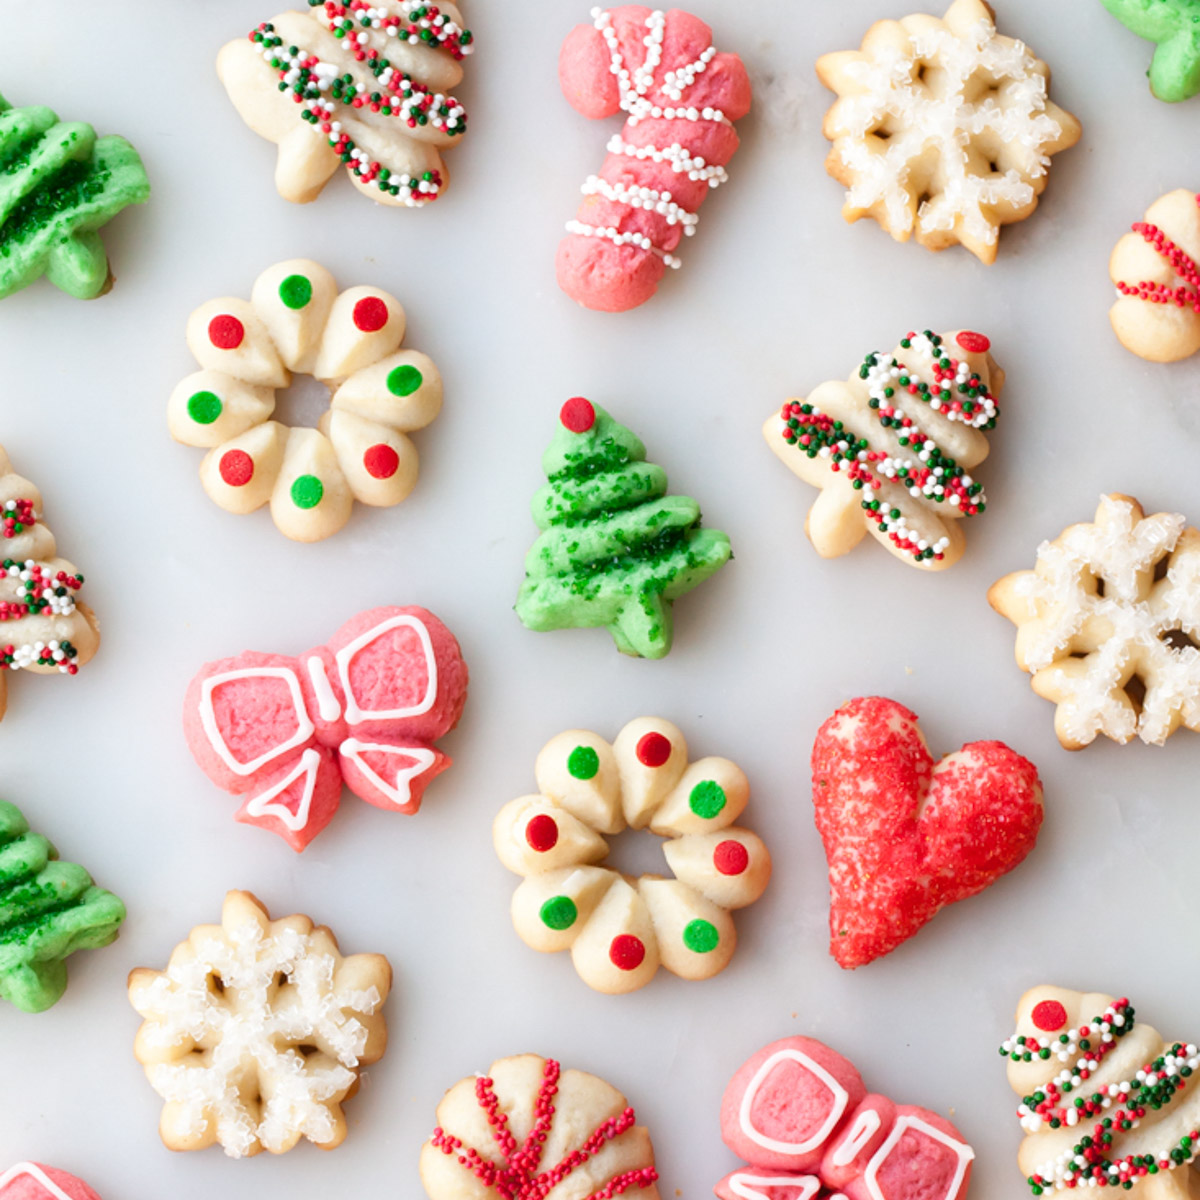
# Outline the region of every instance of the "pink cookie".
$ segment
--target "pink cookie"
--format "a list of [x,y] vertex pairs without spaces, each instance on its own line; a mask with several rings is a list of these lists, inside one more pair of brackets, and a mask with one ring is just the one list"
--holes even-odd
[[600,173],[583,184],[584,199],[557,251],[557,275],[560,288],[584,306],[601,311],[626,311],[650,299],[667,268],[681,265],[674,253],[683,237],[695,233],[698,209],[709,191],[727,180],[726,166],[740,144],[732,124],[751,109],[751,84],[739,56],[714,51],[710,26],[678,8],[665,13],[634,4],[596,12],[594,25],[576,27],[567,38],[560,53],[559,74],[563,94],[575,109],[591,119],[608,118],[621,111],[628,115],[624,129],[607,143],[609,152]]
[[792,1037],[767,1045],[742,1066],[728,1085],[721,1105],[722,1136],[727,1145],[750,1164],[721,1179],[713,1190],[721,1200],[813,1200],[818,1197],[842,1197],[846,1200],[957,1200],[966,1195],[974,1153],[951,1123],[923,1108],[895,1104],[883,1096],[870,1094],[852,1063],[820,1042],[806,1037]]
[[253,651],[205,665],[189,685],[184,708],[184,727],[190,749],[199,766],[223,791],[248,796],[236,819],[277,833],[299,852],[329,823],[338,807],[343,783],[362,799],[383,809],[416,813],[427,783],[450,764],[451,759],[431,744],[456,725],[467,697],[468,672],[455,638],[437,618],[420,607],[383,607],[363,612],[342,626],[329,642],[295,658]]
[[30,1162],[20,1162],[0,1173],[0,1200],[100,1200],[97,1194],[84,1182],[62,1170],[42,1164]]

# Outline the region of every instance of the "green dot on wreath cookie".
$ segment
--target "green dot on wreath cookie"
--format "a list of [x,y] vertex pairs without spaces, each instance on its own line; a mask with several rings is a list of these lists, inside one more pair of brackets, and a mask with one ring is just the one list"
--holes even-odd
[[722,811],[726,803],[726,794],[719,784],[711,780],[706,780],[697,784],[692,790],[689,797],[689,806],[694,814],[703,819],[712,819]]
[[569,772],[573,778],[584,781],[592,779],[597,773],[599,769],[599,756],[595,748],[580,745],[574,748],[568,758],[567,766]]
[[711,952],[718,946],[720,939],[718,931],[713,924],[705,920],[699,918],[691,920],[683,931],[683,940],[686,947],[695,953],[702,954]]
[[575,923],[578,913],[576,904],[570,897],[563,895],[557,895],[544,902],[539,911],[540,918],[547,927],[556,931],[561,931],[569,928]]
[[409,364],[403,364],[394,368],[389,374],[386,382],[388,390],[394,395],[401,397],[405,397],[414,393],[420,388],[423,382],[423,375],[417,368]]
[[312,283],[306,276],[299,274],[293,274],[285,278],[279,286],[279,296],[284,305],[291,310],[298,310],[307,306],[312,298]]
[[322,500],[324,493],[324,488],[320,479],[310,474],[305,474],[297,477],[291,487],[290,492],[293,503],[300,509],[308,510],[316,507]]
[[203,390],[195,393],[189,397],[187,404],[188,415],[196,424],[207,425],[212,424],[221,416],[223,409],[222,401],[216,394],[210,391]]

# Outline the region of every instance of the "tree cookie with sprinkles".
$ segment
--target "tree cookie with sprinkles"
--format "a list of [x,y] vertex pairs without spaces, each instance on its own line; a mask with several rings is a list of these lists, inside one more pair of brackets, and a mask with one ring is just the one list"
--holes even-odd
[[1135,499],[1115,493],[1101,497],[1093,522],[1071,525],[1058,538],[1040,544],[1034,569],[1015,572],[997,581],[987,593],[991,606],[1017,626],[1016,662],[1030,677],[1034,692],[1056,704],[1055,731],[1065,749],[1081,749],[1101,734],[1121,744],[1137,736],[1146,744],[1162,745],[1180,725],[1200,733],[1200,535],[1178,512],[1147,515]]
[[81,299],[92,299],[111,289],[113,277],[99,230],[128,206],[145,203],[151,187],[140,157],[132,145],[120,136],[97,137],[93,127],[83,122],[60,122],[56,114],[44,106],[13,108],[0,96],[0,273],[0,300],[44,276],[62,291]]
[[1138,1021],[1129,999],[1039,985],[1024,994],[1017,1006],[1015,1033],[1000,1046],[1011,1088],[1023,1099],[1016,1112],[1024,1135],[1018,1154],[1018,1164],[1034,1197],[1102,1187],[1131,1192],[1140,1200],[1193,1200],[1200,1192],[1200,1172],[1193,1163],[1200,1150],[1200,1090],[1194,1086],[1200,1051],[1194,1043],[1166,1042],[1155,1029]]
[[96,654],[100,640],[99,624],[93,611],[78,598],[85,579],[70,561],[58,557],[54,535],[42,520],[42,495],[32,482],[15,473],[2,445],[0,448],[0,720],[6,712],[9,673],[22,670],[37,674],[74,674]]
[[295,658],[253,651],[205,664],[191,682],[184,703],[184,732],[196,763],[224,791],[246,798],[235,819],[280,835],[299,853],[329,824],[339,806],[343,784],[368,803],[386,811],[413,814],[419,810],[426,786],[452,762],[434,743],[456,725],[466,701],[469,673],[454,635],[429,611],[413,606],[373,608],[349,620],[324,644]]
[[[535,766],[538,793],[509,802],[492,825],[495,850],[505,866],[523,878],[512,899],[512,917],[517,933],[531,948],[545,952],[569,950],[578,975],[593,989],[610,994],[630,992],[648,984],[660,965],[688,981],[710,978],[728,966],[737,944],[731,911],[759,900],[771,876],[771,860],[765,845],[755,834],[734,824],[749,802],[749,784],[742,770],[727,759],[708,757],[689,763],[687,742],[677,726],[658,718],[639,718],[626,725],[611,744],[591,731],[571,730],[558,735],[541,750]],[[610,849],[605,837],[644,827],[667,840],[662,847],[672,879],[648,874],[635,879],[602,864]]]
[[592,9],[593,24],[577,26],[568,36],[559,55],[559,78],[564,97],[584,117],[603,120],[622,112],[627,117],[624,129],[610,139],[602,169],[583,183],[584,198],[557,251],[557,279],[562,290],[588,309],[613,312],[630,310],[650,299],[668,269],[682,266],[676,252],[684,238],[696,232],[699,208],[709,192],[728,180],[726,167],[740,144],[733,124],[751,110],[751,83],[738,55],[716,52],[710,28],[698,18],[677,8],[665,13],[633,4],[607,9]]
[[805,399],[791,399],[769,417],[762,430],[770,449],[803,481],[822,490],[806,516],[805,531],[819,555],[828,559],[846,554],[868,533],[900,560],[924,570],[941,570],[956,563],[965,549],[962,518],[976,516],[987,508],[983,488],[969,473],[986,458],[989,448],[986,434],[995,427],[1004,374],[990,354],[989,338],[965,329],[940,335],[927,331],[908,334],[890,355],[872,351],[849,380],[824,382]]
[[533,631],[606,627],[621,653],[653,659],[665,657],[673,642],[673,602],[723,567],[733,554],[727,534],[702,526],[699,504],[690,497],[667,494],[667,472],[646,460],[643,442],[600,407],[581,397],[573,397],[560,408],[558,430],[541,460],[548,483],[534,495],[531,514],[541,532],[526,555],[525,576],[514,608],[522,622]]
[[1142,358],[1156,362],[1175,362],[1200,350],[1200,195],[1184,188],[1162,195],[1115,245],[1109,264],[1110,276],[1119,294],[1108,315],[1121,344]]
[[83,1181],[61,1169],[34,1162],[19,1162],[0,1173],[0,1200],[100,1200],[99,1196]]
[[217,60],[218,75],[242,118],[251,129],[278,147],[275,181],[279,194],[288,201],[304,204],[315,199],[341,165],[355,187],[372,200],[388,206],[421,207],[439,198],[449,181],[440,151],[457,145],[467,128],[467,113],[450,91],[463,80],[463,60],[474,51],[474,41],[456,5],[439,0],[308,0],[308,10],[284,12],[222,48]]
[[[168,429],[178,442],[209,450],[200,467],[201,482],[209,497],[228,513],[245,514],[267,504],[277,528],[293,541],[316,542],[337,533],[349,520],[354,502],[388,508],[405,500],[418,482],[418,454],[408,434],[431,423],[441,411],[442,380],[431,358],[417,351],[402,349],[407,317],[398,299],[381,289],[359,285],[340,292],[330,272],[314,262],[297,258],[270,267],[255,281],[250,300],[226,297],[203,303],[188,319],[186,343],[202,369],[181,380],[168,402]],[[294,375],[311,375],[331,390],[331,404],[316,428],[289,427],[273,419],[277,389],[290,385]]]
[[960,243],[986,264],[996,259],[1000,227],[1031,215],[1047,182],[1051,156],[1074,145],[1082,134],[1078,120],[1048,99],[1049,68],[1020,41],[998,34],[990,7],[982,0],[954,0],[942,20],[922,13],[876,23],[865,35],[860,50],[829,53],[819,59],[816,70],[822,83],[839,97],[825,115],[823,129],[832,146],[825,165],[829,174],[848,188],[842,214],[849,223],[870,216],[897,241],[915,240],[932,251]]
[[129,1002],[143,1019],[133,1050],[150,1084],[164,1101],[159,1130],[164,1145],[175,1151],[201,1150],[218,1144],[232,1158],[286,1153],[305,1138],[324,1150],[338,1147],[349,1131],[341,1105],[358,1090],[361,1071],[384,1056],[388,1030],[382,1010],[392,984],[391,964],[381,954],[342,955],[332,931],[299,914],[272,920],[265,907],[250,892],[232,891],[226,895],[219,925],[199,925],[172,953],[163,971],[137,967],[128,977]]
[[598,1077],[533,1054],[522,1054],[493,1062],[486,1075],[469,1075],[448,1091],[436,1109],[438,1125],[421,1150],[419,1165],[421,1180],[429,1200],[480,1200],[492,1196],[523,1200],[552,1197],[604,1200],[627,1194],[646,1200],[660,1200],[652,1145],[647,1129],[636,1124],[636,1114],[620,1091]]
[[725,1091],[721,1108],[722,1139],[746,1164],[723,1178],[713,1190],[721,1200],[962,1200],[968,1190],[975,1153],[954,1125],[931,1111],[868,1092],[860,1073],[849,1060],[816,1039],[796,1035],[768,1044],[738,1069]]

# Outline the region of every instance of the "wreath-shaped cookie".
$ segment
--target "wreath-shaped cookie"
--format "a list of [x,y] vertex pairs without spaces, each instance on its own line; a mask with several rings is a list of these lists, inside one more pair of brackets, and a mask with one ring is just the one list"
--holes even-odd
[[[535,769],[539,793],[509,802],[496,817],[493,830],[495,848],[504,866],[524,877],[512,900],[513,926],[528,946],[546,953],[570,949],[577,973],[593,989],[612,994],[636,990],[650,981],[660,964],[685,979],[706,979],[726,968],[737,945],[731,910],[756,902],[770,880],[771,860],[765,845],[753,832],[732,825],[748,804],[749,786],[743,771],[728,759],[708,757],[689,764],[687,742],[678,727],[659,718],[639,718],[626,725],[612,744],[590,731],[570,730],[555,737],[540,751]],[[673,879],[646,874],[635,880],[600,864],[610,850],[604,836],[642,827],[669,839],[662,848]]]
[[[188,318],[187,343],[202,369],[179,382],[168,403],[168,423],[172,437],[185,444],[210,449],[200,468],[201,481],[210,498],[227,511],[243,515],[268,503],[277,528],[295,541],[314,542],[335,534],[348,521],[354,501],[381,507],[397,505],[411,493],[418,476],[418,455],[407,433],[429,424],[441,411],[442,381],[432,360],[417,351],[400,349],[406,326],[405,310],[394,297],[378,288],[358,286],[339,293],[331,273],[313,261],[289,259],[266,270],[255,283],[250,300],[224,297],[203,304]],[[316,428],[290,428],[273,419],[277,389],[290,385],[293,373],[310,375],[330,387],[331,406]]]

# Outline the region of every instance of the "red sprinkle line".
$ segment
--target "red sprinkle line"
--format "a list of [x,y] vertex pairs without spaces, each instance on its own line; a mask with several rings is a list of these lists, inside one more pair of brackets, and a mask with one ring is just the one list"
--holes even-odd
[[[553,1101],[558,1089],[560,1066],[555,1060],[547,1060],[534,1109],[534,1124],[520,1148],[508,1127],[508,1114],[500,1112],[492,1078],[480,1078],[476,1083],[477,1101],[493,1131],[493,1138],[504,1159],[503,1165],[484,1159],[473,1147],[465,1147],[460,1139],[440,1128],[434,1129],[431,1144],[450,1155],[504,1200],[542,1200],[577,1168],[601,1150],[606,1143],[618,1137],[631,1127],[636,1119],[633,1108],[628,1107],[618,1116],[602,1122],[578,1149],[573,1150],[552,1168],[538,1173],[544,1144],[549,1135],[555,1113]],[[615,1176],[604,1188],[589,1195],[585,1200],[611,1200],[631,1187],[646,1188],[658,1179],[654,1167],[645,1167]]]
[[[1155,225],[1145,222],[1135,222],[1131,229],[1140,235],[1168,262],[1172,269],[1184,282],[1173,288],[1155,282],[1145,281],[1132,285],[1121,280],[1115,286],[1121,294],[1159,304],[1173,304],[1181,309],[1190,307],[1195,313],[1200,314],[1200,270],[1195,261],[1173,242]],[[1200,193],[1195,198],[1200,205]]]

